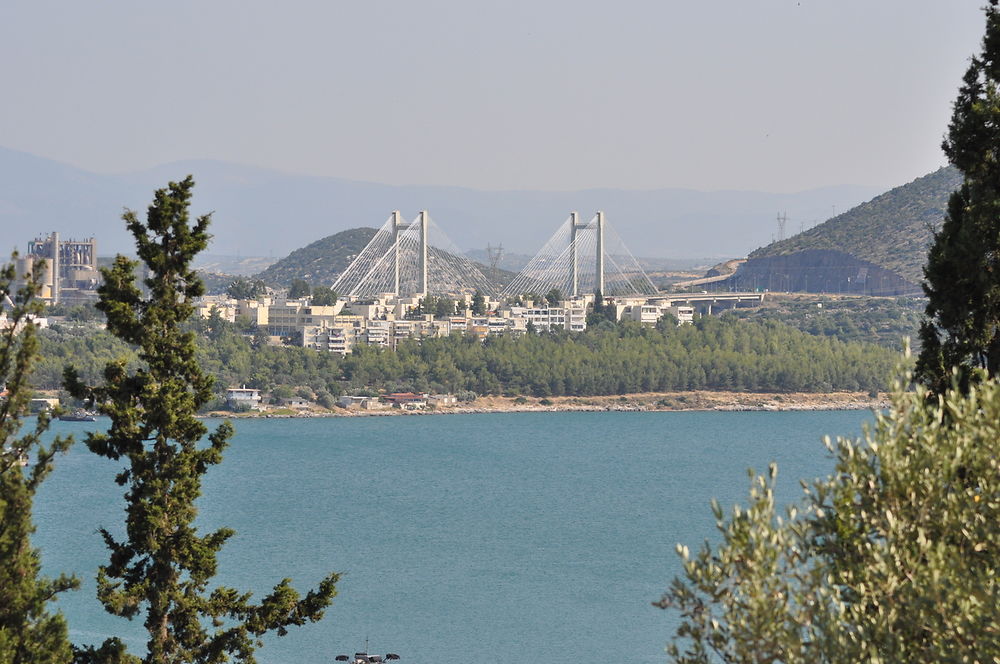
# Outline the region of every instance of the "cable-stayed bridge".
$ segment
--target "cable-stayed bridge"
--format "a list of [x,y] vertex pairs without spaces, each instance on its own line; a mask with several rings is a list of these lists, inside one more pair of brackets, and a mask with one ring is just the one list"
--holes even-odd
[[658,291],[622,240],[606,220],[604,213],[599,210],[589,222],[581,223],[577,212],[573,212],[515,278],[503,290],[503,294],[512,296],[527,293],[545,294],[554,288],[571,297],[599,292],[603,295],[655,295]]
[[334,291],[354,297],[373,297],[386,292],[401,296],[445,295],[460,295],[477,291],[487,295],[495,294],[495,286],[481,271],[447,236],[432,220],[427,211],[423,211],[411,222],[407,222],[398,211],[394,211],[368,244],[332,286]]
[[[395,210],[333,285],[333,289],[350,297],[374,297],[385,293],[399,296],[458,295],[480,292],[485,295],[496,295],[499,289],[447,236],[424,210],[412,222],[408,222]],[[655,295],[657,290],[622,240],[606,220],[603,212],[597,212],[590,221],[581,224],[578,213],[573,212],[525,267],[502,291],[501,295],[514,296],[526,293],[544,294],[554,289],[569,297],[599,293],[612,296]]]

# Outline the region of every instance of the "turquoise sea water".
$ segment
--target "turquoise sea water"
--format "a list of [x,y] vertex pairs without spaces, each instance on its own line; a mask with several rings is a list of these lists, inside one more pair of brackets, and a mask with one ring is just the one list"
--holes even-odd
[[[330,662],[335,655],[363,649],[366,637],[373,653],[397,652],[405,662],[544,662],[582,664],[616,661],[659,663],[675,622],[669,614],[651,606],[680,568],[673,547],[679,540],[694,548],[715,531],[708,503],[715,496],[726,506],[745,498],[748,466],[763,471],[771,460],[779,463],[779,498],[790,501],[801,495],[797,480],[827,474],[832,463],[820,441],[823,434],[855,436],[872,416],[866,412],[733,413],[685,412],[681,413],[539,413],[237,421],[237,433],[223,463],[207,475],[199,520],[203,532],[225,524],[239,531],[221,554],[219,582],[260,593],[287,575],[303,591],[329,571],[343,572],[338,595],[323,621],[268,640],[257,656],[262,664]],[[76,643],[98,643],[109,634],[122,635],[138,652],[143,650],[142,626],[106,615],[94,597],[94,571],[107,557],[96,528],[121,531],[121,489],[112,483],[117,466],[77,445],[59,464],[38,498],[36,543],[43,548],[46,572],[72,571],[83,579],[83,588],[60,599]],[[82,432],[96,424],[55,423],[54,430]]]

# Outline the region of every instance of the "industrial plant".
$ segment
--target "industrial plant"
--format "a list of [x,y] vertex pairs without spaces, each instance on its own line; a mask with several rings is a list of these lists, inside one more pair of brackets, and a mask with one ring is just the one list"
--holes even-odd
[[39,237],[29,242],[27,253],[17,259],[15,267],[18,275],[36,274],[41,287],[39,299],[51,304],[78,304],[95,301],[97,296],[96,289],[100,282],[100,274],[98,270],[96,240],[92,237],[85,240],[62,240],[56,231],[45,237]]

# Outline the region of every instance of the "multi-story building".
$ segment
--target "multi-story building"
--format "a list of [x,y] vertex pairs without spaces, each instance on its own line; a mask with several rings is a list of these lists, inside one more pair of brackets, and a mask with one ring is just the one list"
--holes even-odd
[[368,345],[385,347],[389,347],[392,342],[392,322],[387,320],[368,320],[366,324],[365,333],[365,340]]
[[[558,307],[541,307],[525,308],[523,315],[527,322],[531,323],[535,330],[540,331],[567,330],[575,332],[586,330],[586,308],[582,306],[560,306]],[[512,312],[518,308],[512,308]]]
[[[308,298],[276,301],[268,306],[266,327],[269,335],[293,338],[299,337],[303,328],[307,326],[322,325],[329,327],[334,327],[346,321],[338,321],[339,315],[344,308],[344,302],[339,302],[333,305],[311,305]],[[363,318],[352,313],[350,319]]]
[[235,313],[236,317],[248,319],[253,324],[261,328],[267,327],[269,322],[269,309],[273,301],[271,297],[263,296],[254,300],[238,300],[236,304],[236,309]]
[[226,392],[226,399],[227,405],[231,408],[237,408],[241,407],[248,408],[254,408],[260,405],[262,398],[260,390],[252,388],[247,388],[245,386],[237,388],[228,388]]
[[678,305],[680,304],[667,307],[663,309],[664,313],[668,313],[674,316],[677,320],[679,324],[692,324],[694,319],[694,307],[687,305]]
[[207,319],[215,315],[231,323],[235,322],[237,314],[237,301],[224,295],[212,295],[200,297],[196,304],[196,313],[199,317]]
[[325,325],[307,325],[302,328],[301,346],[336,353],[343,356],[351,352],[356,341],[360,324],[356,327],[352,322],[329,327]]

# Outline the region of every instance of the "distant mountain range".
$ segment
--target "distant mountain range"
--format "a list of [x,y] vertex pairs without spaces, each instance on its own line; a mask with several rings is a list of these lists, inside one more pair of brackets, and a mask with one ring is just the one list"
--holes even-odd
[[768,242],[776,232],[775,214],[786,211],[791,227],[809,227],[880,192],[875,187],[844,185],[786,194],[739,191],[704,192],[680,189],[645,191],[594,189],[572,192],[520,191],[485,191],[443,186],[395,186],[334,178],[297,175],[215,161],[184,161],[126,175],[100,175],[21,152],[0,148],[0,225],[5,253],[16,248],[23,251],[29,239],[55,230],[65,237],[96,237],[100,255],[132,251],[132,244],[119,218],[124,207],[144,211],[155,189],[191,173],[196,180],[192,213],[213,212],[211,255],[277,257],[346,229],[381,226],[394,208],[409,218],[424,208],[457,245],[467,251],[501,243],[511,254],[533,255],[574,209],[586,220],[599,208],[633,253],[645,257],[675,258],[743,256]]

